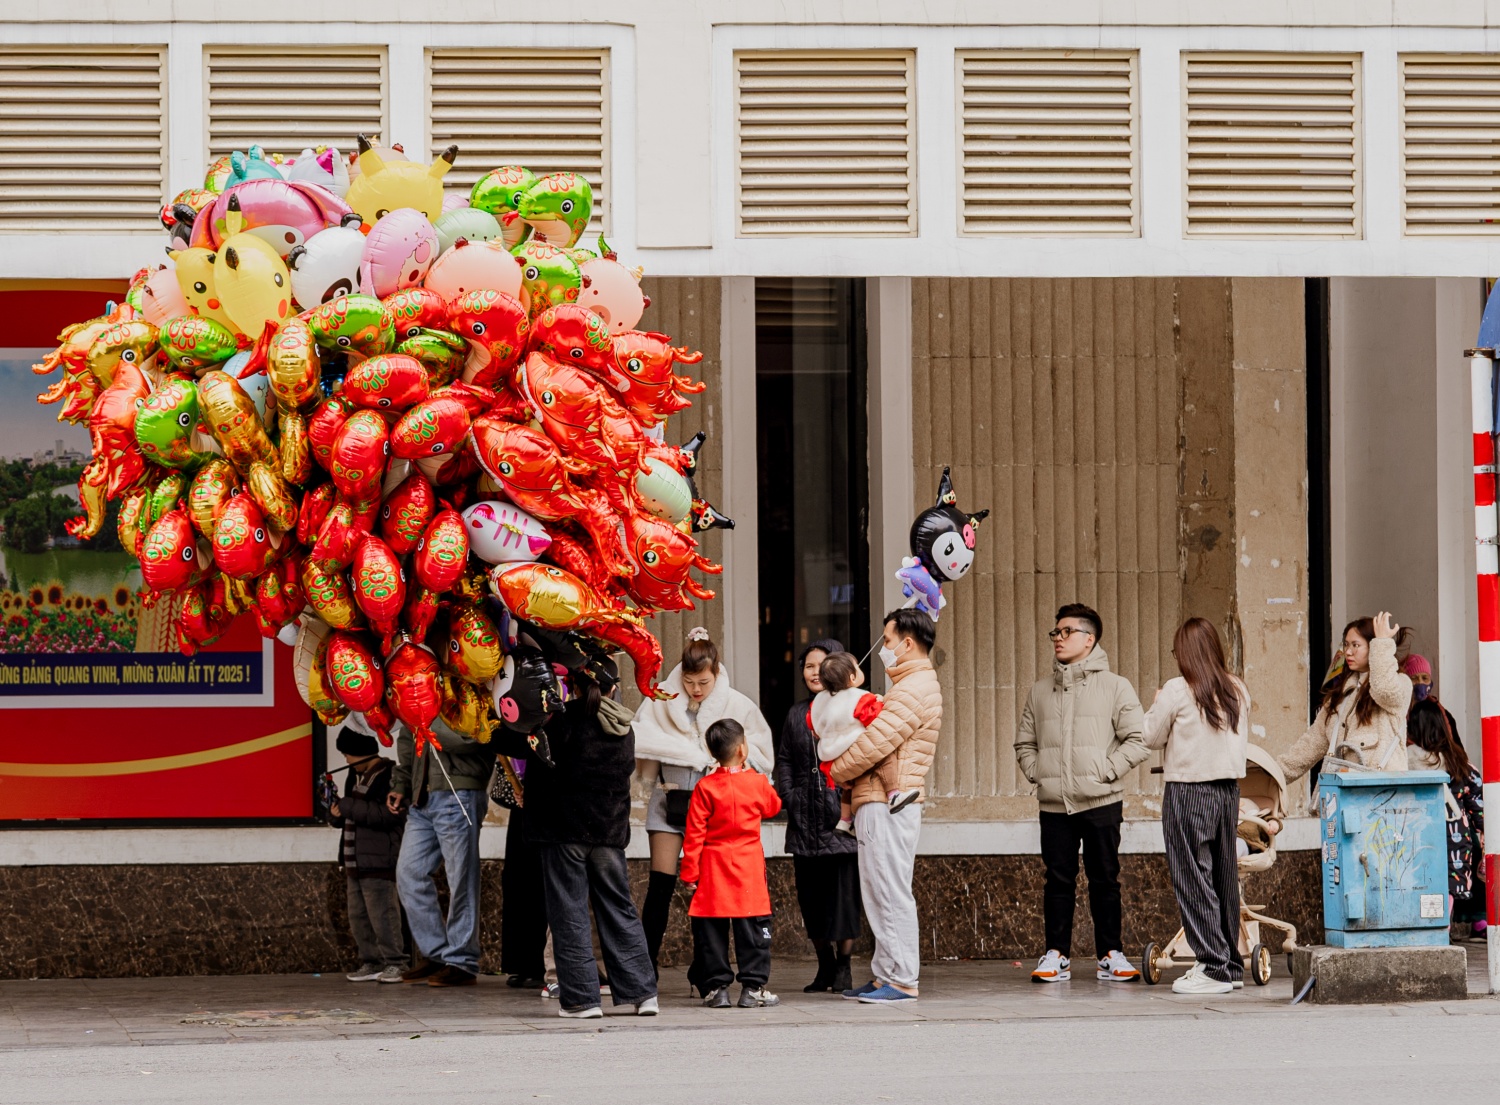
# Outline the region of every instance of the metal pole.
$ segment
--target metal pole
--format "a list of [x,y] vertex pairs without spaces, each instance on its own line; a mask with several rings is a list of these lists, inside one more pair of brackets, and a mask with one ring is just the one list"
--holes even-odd
[[[1496,505],[1496,463],[1494,427],[1494,349],[1474,349],[1467,351],[1471,373],[1473,425],[1473,458],[1478,611],[1480,708],[1482,729],[1482,778],[1486,807],[1500,802],[1500,549],[1496,549],[1500,531]],[[1489,993],[1500,993],[1500,936],[1497,932],[1497,878],[1500,874],[1500,832],[1486,833],[1485,873],[1487,892],[1487,938]]]

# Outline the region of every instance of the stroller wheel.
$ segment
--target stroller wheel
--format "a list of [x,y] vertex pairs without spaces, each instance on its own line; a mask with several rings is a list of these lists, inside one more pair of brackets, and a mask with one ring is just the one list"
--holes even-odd
[[1161,950],[1158,944],[1153,941],[1147,944],[1142,954],[1141,965],[1141,975],[1144,982],[1149,985],[1157,985],[1161,978],[1161,967],[1159,961]]
[[1250,973],[1255,984],[1261,986],[1268,984],[1271,976],[1271,953],[1269,948],[1261,944],[1256,944],[1251,950],[1249,958]]

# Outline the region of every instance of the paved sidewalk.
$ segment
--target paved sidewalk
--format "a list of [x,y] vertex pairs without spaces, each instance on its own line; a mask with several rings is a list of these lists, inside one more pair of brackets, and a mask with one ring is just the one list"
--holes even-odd
[[[1039,987],[1029,981],[1030,962],[978,961],[926,965],[921,1002],[897,1008],[874,1007],[800,991],[815,968],[809,961],[777,960],[771,985],[783,1002],[775,1009],[708,1011],[688,996],[684,971],[664,972],[660,1017],[614,1016],[583,1022],[558,1019],[556,1002],[507,987],[499,977],[483,977],[475,988],[453,989],[348,982],[341,976],[238,976],[0,982],[0,1049],[381,1038],[701,1029],[762,1025],[792,1027],[809,1025],[987,1023],[1049,1019],[1234,1016],[1255,1013],[1318,1018],[1329,1012],[1323,1007],[1290,1007],[1291,987],[1283,957],[1275,959],[1271,984],[1213,999],[1174,996],[1166,977],[1160,986],[1102,983],[1092,978],[1092,961],[1076,960],[1073,982]],[[1493,1015],[1500,1012],[1500,1001],[1483,1000],[1486,982],[1483,945],[1470,945],[1470,1001],[1370,1007],[1342,1007],[1342,1015]]]

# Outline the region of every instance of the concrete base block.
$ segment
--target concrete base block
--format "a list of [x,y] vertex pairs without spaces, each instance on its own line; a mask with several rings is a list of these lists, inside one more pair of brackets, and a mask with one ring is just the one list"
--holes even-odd
[[1304,1001],[1323,1004],[1354,1004],[1467,999],[1467,956],[1464,948],[1457,946],[1424,946],[1377,948],[1343,948],[1320,945],[1300,947],[1293,954],[1293,991],[1300,993],[1310,977],[1318,979]]

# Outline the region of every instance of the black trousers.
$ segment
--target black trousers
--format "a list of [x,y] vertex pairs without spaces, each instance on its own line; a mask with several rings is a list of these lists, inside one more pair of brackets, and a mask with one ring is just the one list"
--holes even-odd
[[523,809],[511,810],[506,837],[506,856],[501,872],[502,911],[501,916],[501,972],[530,980],[545,978],[545,949],[547,937],[547,920],[542,863],[539,848],[527,839]]
[[[691,918],[694,949],[693,977],[702,991],[707,994],[736,980],[753,989],[760,989],[767,984],[771,963],[771,916],[751,918],[715,918],[695,917]],[[732,927],[738,975],[731,968],[729,954],[729,939]]]
[[1122,917],[1119,852],[1123,814],[1123,803],[1113,804],[1073,814],[1040,812],[1041,852],[1046,871],[1044,910],[1046,947],[1070,957],[1076,897],[1076,884],[1081,846],[1088,887],[1097,956],[1101,958],[1109,952],[1122,949]]
[[1235,840],[1237,833],[1239,790],[1237,779],[1205,782],[1167,782],[1163,798],[1162,823],[1167,863],[1187,939],[1207,975],[1223,983],[1241,979],[1244,967],[1238,953],[1240,906]]

